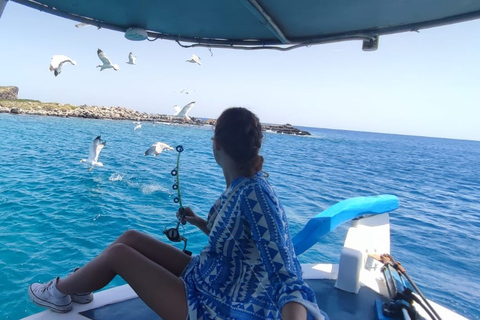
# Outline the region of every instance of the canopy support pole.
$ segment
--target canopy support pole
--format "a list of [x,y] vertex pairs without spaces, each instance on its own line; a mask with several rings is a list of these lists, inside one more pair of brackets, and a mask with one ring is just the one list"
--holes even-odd
[[289,44],[291,43],[286,37],[278,26],[270,16],[260,5],[256,0],[244,0],[243,3],[259,20],[266,23],[269,30],[284,44]]
[[6,4],[8,0],[0,0],[0,19],[1,17],[3,12],[6,6]]

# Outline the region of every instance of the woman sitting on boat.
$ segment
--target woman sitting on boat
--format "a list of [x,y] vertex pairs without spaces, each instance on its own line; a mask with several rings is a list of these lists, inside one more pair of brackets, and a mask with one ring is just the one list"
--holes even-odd
[[62,279],[58,277],[44,284],[35,283],[29,286],[29,296],[34,303],[57,312],[69,312],[72,308],[72,302],[87,303],[93,299],[92,291],[102,289],[117,275],[121,276],[147,305],[164,319],[308,319],[328,319],[318,307],[314,293],[302,279],[302,270],[294,251],[284,210],[262,171],[263,159],[259,154],[263,137],[261,125],[256,115],[244,108],[231,108],[224,111],[217,120],[213,141],[213,151],[216,162],[222,167],[226,185],[226,189],[212,207],[206,220],[198,216],[189,208],[185,208],[182,222],[188,222],[196,226],[208,235],[208,245],[197,255],[192,257],[175,247],[136,231],[126,231],[98,256],[75,272]]

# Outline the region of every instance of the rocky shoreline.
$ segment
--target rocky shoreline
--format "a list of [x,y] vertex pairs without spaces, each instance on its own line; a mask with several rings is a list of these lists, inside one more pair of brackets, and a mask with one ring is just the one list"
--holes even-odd
[[[193,117],[189,120],[168,115],[162,114],[150,114],[122,107],[107,107],[80,105],[82,106],[75,106],[67,104],[51,103],[45,103],[35,100],[28,100],[16,99],[16,93],[18,93],[18,88],[14,87],[0,87],[0,89],[5,88],[15,88],[16,92],[13,95],[10,90],[8,98],[0,96],[0,113],[19,114],[41,116],[70,117],[93,119],[127,120],[145,122],[159,122],[180,124],[201,125],[215,125],[216,120],[212,119],[205,120]],[[263,124],[264,130],[277,133],[299,135],[310,135],[310,133],[296,128],[289,124],[279,125]]]

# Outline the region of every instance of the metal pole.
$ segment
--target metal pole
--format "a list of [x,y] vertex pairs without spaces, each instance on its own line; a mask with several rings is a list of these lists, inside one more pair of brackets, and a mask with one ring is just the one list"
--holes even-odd
[[5,7],[8,0],[0,0],[0,19],[1,17]]

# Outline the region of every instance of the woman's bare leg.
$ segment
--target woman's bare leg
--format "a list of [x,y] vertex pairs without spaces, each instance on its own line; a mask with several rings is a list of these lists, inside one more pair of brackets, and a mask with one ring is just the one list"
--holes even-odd
[[187,313],[187,306],[183,282],[178,277],[187,265],[191,258],[180,250],[170,245],[138,232],[134,231],[127,231],[108,247],[98,256],[77,271],[66,278],[58,281],[57,288],[65,294],[94,291],[102,288],[110,282],[116,274],[120,275],[136,292],[145,303],[162,317],[166,319],[179,317],[185,320]]
[[112,245],[118,243],[123,243],[135,249],[148,258],[161,265],[168,270],[178,276],[182,273],[184,269],[191,259],[191,257],[175,247],[138,231],[134,230],[128,230],[121,235]]

